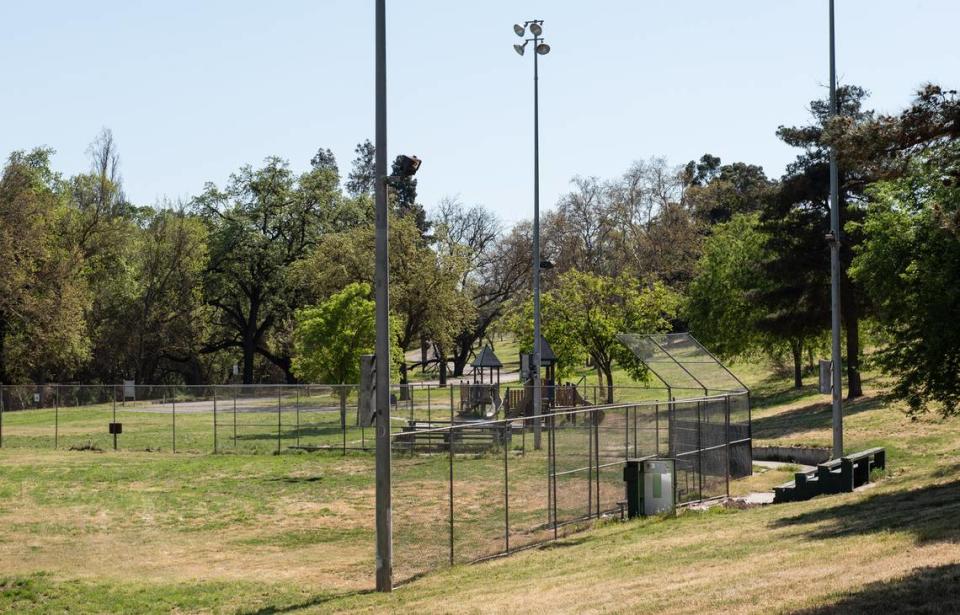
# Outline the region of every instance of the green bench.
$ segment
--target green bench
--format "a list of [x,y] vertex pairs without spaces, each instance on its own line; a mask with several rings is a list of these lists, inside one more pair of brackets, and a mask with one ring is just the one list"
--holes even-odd
[[885,469],[885,448],[877,448],[869,449],[834,459],[818,465],[815,470],[796,473],[793,481],[774,487],[774,503],[803,501],[819,495],[852,492],[854,489],[870,482],[870,474],[873,469]]

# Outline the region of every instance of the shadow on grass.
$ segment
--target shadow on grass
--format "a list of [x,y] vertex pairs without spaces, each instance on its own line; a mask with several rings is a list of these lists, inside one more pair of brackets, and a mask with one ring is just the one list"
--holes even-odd
[[[819,429],[829,429],[832,424],[832,408],[830,403],[815,403],[771,416],[752,419],[752,434],[755,439],[775,439],[795,433]],[[886,397],[880,396],[864,397],[844,403],[844,417],[881,408],[887,401]]]
[[323,481],[323,476],[298,476],[296,477],[286,476],[284,477],[278,477],[263,479],[267,482],[280,482],[288,484],[307,484]]
[[[291,429],[285,426],[280,432],[280,438],[285,441],[295,440],[299,434],[299,438],[304,439],[314,437],[319,438],[336,436],[342,438],[343,431],[339,425],[328,427],[310,427],[304,426],[299,429]],[[264,431],[260,433],[240,433],[235,437],[239,441],[276,441],[278,437],[276,429],[276,425],[261,425]],[[356,431],[359,435],[359,428],[348,427],[348,437],[353,437],[350,431]],[[369,432],[373,437],[373,430]],[[271,432],[267,430],[274,430]]]
[[811,539],[825,539],[842,536],[901,531],[912,533],[919,543],[960,541],[960,523],[956,522],[960,514],[960,479],[947,483],[930,485],[913,490],[879,494],[856,501],[802,513],[795,516],[782,518],[772,522],[774,527],[790,527],[826,523],[821,527],[812,528],[805,536]]
[[836,615],[874,613],[923,614],[951,614],[960,612],[960,563],[947,565],[916,568],[904,577],[888,581],[877,582],[867,585],[857,592],[843,597],[834,604],[798,611],[795,615]]
[[801,398],[818,394],[818,388],[814,385],[808,385],[798,388],[791,387],[784,389],[782,379],[771,377],[763,381],[751,390],[751,407],[758,409],[792,403]]
[[299,603],[282,606],[272,606],[264,607],[254,610],[242,610],[238,611],[238,615],[272,615],[284,613],[291,613],[320,606],[329,602],[336,600],[364,595],[373,593],[373,590],[362,590],[358,591],[338,594],[318,596]]

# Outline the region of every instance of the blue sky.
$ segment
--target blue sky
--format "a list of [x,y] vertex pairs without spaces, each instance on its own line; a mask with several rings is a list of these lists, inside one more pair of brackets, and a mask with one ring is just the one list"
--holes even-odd
[[[806,122],[808,100],[824,94],[827,81],[827,0],[668,0],[518,1],[388,0],[389,154],[413,153],[425,160],[419,175],[421,201],[430,208],[444,195],[487,205],[509,224],[532,215],[532,59],[512,52],[514,22],[541,17],[552,52],[541,62],[541,203],[549,209],[577,174],[610,177],[622,173],[635,160],[659,154],[678,164],[710,151],[727,162],[739,160],[760,164],[776,177],[795,154],[774,138],[777,125]],[[318,146],[332,148],[345,174],[357,142],[373,135],[373,0],[186,1],[126,2],[5,2],[0,5],[0,154],[43,144],[57,149],[56,166],[67,174],[87,169],[86,148],[102,126],[111,127],[119,145],[127,195],[140,205],[164,198],[188,198],[210,180],[222,185],[233,170],[277,154],[303,170]],[[960,47],[957,43],[958,0],[838,0],[838,71],[842,80],[867,87],[877,110],[893,112],[906,105],[916,87],[929,80],[960,87]]]

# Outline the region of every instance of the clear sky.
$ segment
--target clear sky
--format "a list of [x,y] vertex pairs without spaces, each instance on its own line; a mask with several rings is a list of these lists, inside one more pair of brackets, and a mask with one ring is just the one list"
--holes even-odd
[[[769,174],[778,177],[794,154],[774,138],[777,125],[806,122],[808,100],[825,94],[827,80],[827,0],[648,0],[538,1],[388,0],[389,154],[409,153],[421,156],[420,199],[428,208],[446,194],[491,207],[509,224],[532,215],[532,57],[515,55],[513,22],[541,18],[552,52],[541,60],[541,179],[543,207],[550,208],[577,174],[610,177],[620,174],[635,160],[661,154],[677,165],[709,151],[727,162],[739,160],[763,165]],[[345,175],[357,142],[374,135],[374,0],[68,1],[0,2],[0,154],[44,144],[57,149],[56,166],[67,174],[87,170],[86,147],[102,127],[111,127],[119,146],[127,196],[140,205],[197,194],[207,180],[222,185],[233,170],[275,154],[288,159],[295,170],[305,169],[318,146],[332,148]],[[928,80],[960,88],[960,0],[837,0],[838,68],[841,80],[869,88],[875,109],[894,112],[909,103],[912,91]]]

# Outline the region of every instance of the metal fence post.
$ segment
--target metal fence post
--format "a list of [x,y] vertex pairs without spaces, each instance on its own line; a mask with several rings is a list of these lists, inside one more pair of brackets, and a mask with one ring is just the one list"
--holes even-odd
[[655,452],[658,457],[660,454],[660,421],[659,404],[659,400],[655,400],[655,443]]
[[[113,389],[112,402],[112,409],[113,423],[116,423],[116,388],[114,385]],[[114,429],[113,438],[113,448],[115,452],[118,446],[117,441],[117,434]]]
[[599,520],[601,514],[600,499],[600,461],[599,418],[600,420],[599,411],[596,410],[594,420],[594,429],[593,433],[594,439],[594,444],[593,448],[595,457],[595,468],[596,492],[595,497],[596,515]]
[[172,449],[173,453],[176,453],[176,390],[174,386],[171,394],[172,406]]
[[587,436],[588,440],[588,476],[587,493],[588,497],[587,506],[587,518],[591,517],[593,513],[593,445],[594,439],[593,437],[594,423],[596,416],[596,410],[592,410],[586,418],[588,428],[588,432]]
[[60,385],[56,383],[55,388],[55,421],[54,444],[54,450],[58,449],[58,423],[59,407],[60,391],[59,389]]
[[234,386],[233,403],[233,440],[234,448],[237,449],[237,399],[238,389]]
[[509,493],[508,450],[508,432],[510,429],[509,421],[504,421],[503,425],[503,429],[504,469],[504,511],[505,531],[504,535],[505,541],[505,550],[508,554],[510,550],[509,537],[510,532],[509,515]]
[[3,440],[3,424],[4,402],[4,386],[0,383],[0,448],[2,448]]
[[[625,444],[624,457],[625,459],[629,458],[630,448],[630,408],[629,406],[625,408]],[[636,410],[634,414],[636,417]]]
[[277,391],[278,407],[278,420],[277,443],[277,454],[280,454],[281,450],[281,439],[282,423],[281,404],[282,390],[278,384]]
[[216,388],[215,386],[212,387],[213,401],[213,451],[215,455],[218,452],[217,423],[217,403]]
[[551,414],[549,418],[550,431],[549,436],[552,443],[552,454],[548,449],[548,470],[551,479],[548,483],[548,487],[551,491],[552,509],[553,527],[554,539],[558,539],[558,525],[557,512],[558,508],[557,495],[556,460],[557,455],[556,442],[556,414]]
[[296,389],[296,398],[295,402],[296,414],[296,446],[299,450],[300,446],[300,402],[299,404],[300,396],[300,391],[299,386]]
[[699,500],[703,501],[703,457],[702,434],[702,421],[701,408],[702,402],[698,401],[696,404],[697,412],[697,452],[698,474]]
[[427,412],[428,416],[427,420],[428,424],[432,423],[431,418],[431,385],[427,383],[426,387],[427,397]]
[[453,388],[451,384],[450,389],[450,424],[448,427],[448,441],[449,487],[449,560],[451,567],[454,563],[454,428],[453,424],[454,418],[453,393]]
[[731,461],[730,460],[730,396],[725,394],[724,405],[724,433],[726,464],[726,472],[725,476],[726,486],[726,494],[728,498],[730,494]]

